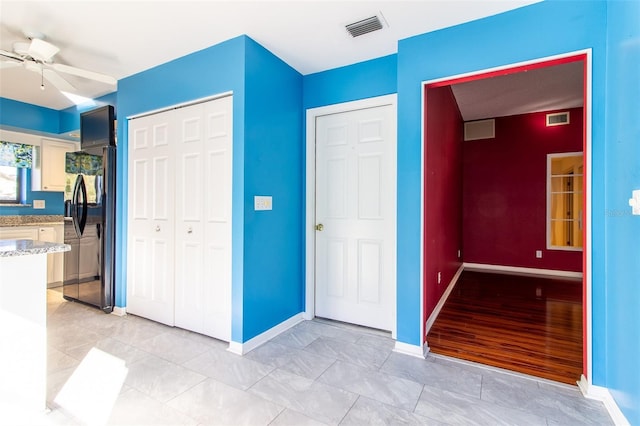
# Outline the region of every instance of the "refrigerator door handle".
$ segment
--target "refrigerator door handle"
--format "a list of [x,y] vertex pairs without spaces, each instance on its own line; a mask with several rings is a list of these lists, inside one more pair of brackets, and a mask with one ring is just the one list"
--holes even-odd
[[84,231],[87,219],[87,213],[88,207],[86,187],[83,177],[80,174],[79,179],[81,183],[80,187],[82,194],[82,214],[79,223],[80,235],[84,234]]
[[78,175],[75,182],[74,187],[72,198],[72,202],[71,213],[72,221],[77,237],[80,237],[82,233],[79,226],[78,209],[79,211],[78,200],[79,195],[82,175]]

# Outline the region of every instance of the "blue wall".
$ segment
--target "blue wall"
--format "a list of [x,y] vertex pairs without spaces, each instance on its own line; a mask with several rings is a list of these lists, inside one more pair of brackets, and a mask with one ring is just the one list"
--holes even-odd
[[60,134],[60,118],[59,111],[25,103],[5,98],[0,98],[0,125],[5,126],[55,134]]
[[640,2],[624,1],[608,2],[607,66],[606,99],[606,146],[605,157],[606,179],[605,205],[606,295],[605,303],[606,319],[605,342],[593,342],[606,348],[605,361],[606,385],[631,424],[640,425],[640,373],[637,368],[640,357],[640,247],[638,240],[640,233],[640,216],[632,216],[627,201],[631,196],[631,191],[640,187]]
[[[304,169],[302,121],[302,76],[286,64],[251,39],[247,39],[246,50],[246,83],[244,189],[245,214],[244,245],[244,316],[243,341],[250,339],[296,314],[304,311],[304,280],[303,269],[304,259],[303,228],[304,218],[303,179]],[[271,195],[273,199],[273,211],[253,211],[254,195]]]
[[[232,239],[232,341],[244,342],[303,310],[302,239],[302,200],[300,176],[303,167],[301,119],[302,76],[245,35],[241,36],[119,81],[118,98],[119,128],[117,233],[121,243],[117,248],[118,270],[117,306],[126,306],[126,288],[127,132],[125,118],[131,115],[233,90],[233,148]],[[254,195],[273,195],[273,211],[253,212]]]
[[305,109],[363,99],[396,93],[397,89],[397,55],[393,54],[383,57],[343,67],[304,76],[304,93],[303,103]]

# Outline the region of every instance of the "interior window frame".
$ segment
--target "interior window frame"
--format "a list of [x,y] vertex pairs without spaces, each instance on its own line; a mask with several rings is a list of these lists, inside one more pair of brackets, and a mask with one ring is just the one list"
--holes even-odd
[[[569,251],[582,252],[585,244],[584,237],[581,246],[557,245],[552,244],[552,197],[553,193],[552,188],[552,176],[564,176],[562,175],[552,175],[552,160],[558,158],[581,156],[582,160],[582,167],[583,173],[577,176],[583,177],[581,193],[582,195],[582,202],[579,207],[580,213],[579,221],[580,225],[579,230],[584,234],[584,195],[585,197],[584,189],[585,185],[584,180],[584,151],[577,151],[575,152],[567,152],[547,154],[546,189],[546,198],[547,202],[546,211],[546,224],[545,228],[546,236],[546,249],[557,251]],[[579,192],[575,190],[571,192]]]

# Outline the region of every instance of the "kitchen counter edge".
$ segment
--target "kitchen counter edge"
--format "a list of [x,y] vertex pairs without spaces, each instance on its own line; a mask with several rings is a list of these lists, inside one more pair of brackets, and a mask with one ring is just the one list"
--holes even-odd
[[71,245],[60,243],[47,242],[36,240],[18,239],[20,240],[0,240],[0,258],[30,255],[55,253],[69,251],[71,250]]

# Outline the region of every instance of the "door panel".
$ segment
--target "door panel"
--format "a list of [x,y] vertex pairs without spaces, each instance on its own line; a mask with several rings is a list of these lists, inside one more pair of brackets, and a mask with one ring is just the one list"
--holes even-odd
[[204,166],[203,177],[205,198],[204,196],[204,239],[206,247],[206,258],[204,270],[205,287],[201,297],[208,308],[204,316],[203,333],[225,341],[231,341],[231,295],[232,281],[231,274],[232,220],[232,148],[233,144],[232,97],[226,97],[204,104],[205,127],[204,132]]
[[176,236],[175,325],[199,333],[203,333],[203,319],[205,314],[202,298],[204,284],[203,267],[203,249],[205,240],[203,229],[203,159],[204,138],[203,129],[203,108],[202,103],[175,110],[174,117],[179,128],[179,137],[176,142],[176,152],[178,159],[176,171],[176,183],[179,202],[176,206]]
[[169,325],[174,325],[174,289],[173,285],[174,265],[172,252],[174,245],[174,235],[173,228],[175,199],[174,194],[174,166],[170,143],[172,137],[169,112],[148,116],[129,121],[129,205],[127,297],[127,311]]
[[389,105],[318,117],[316,124],[316,221],[324,226],[316,232],[316,316],[323,317],[388,330],[392,329],[395,310],[396,228],[396,133],[393,106]]

